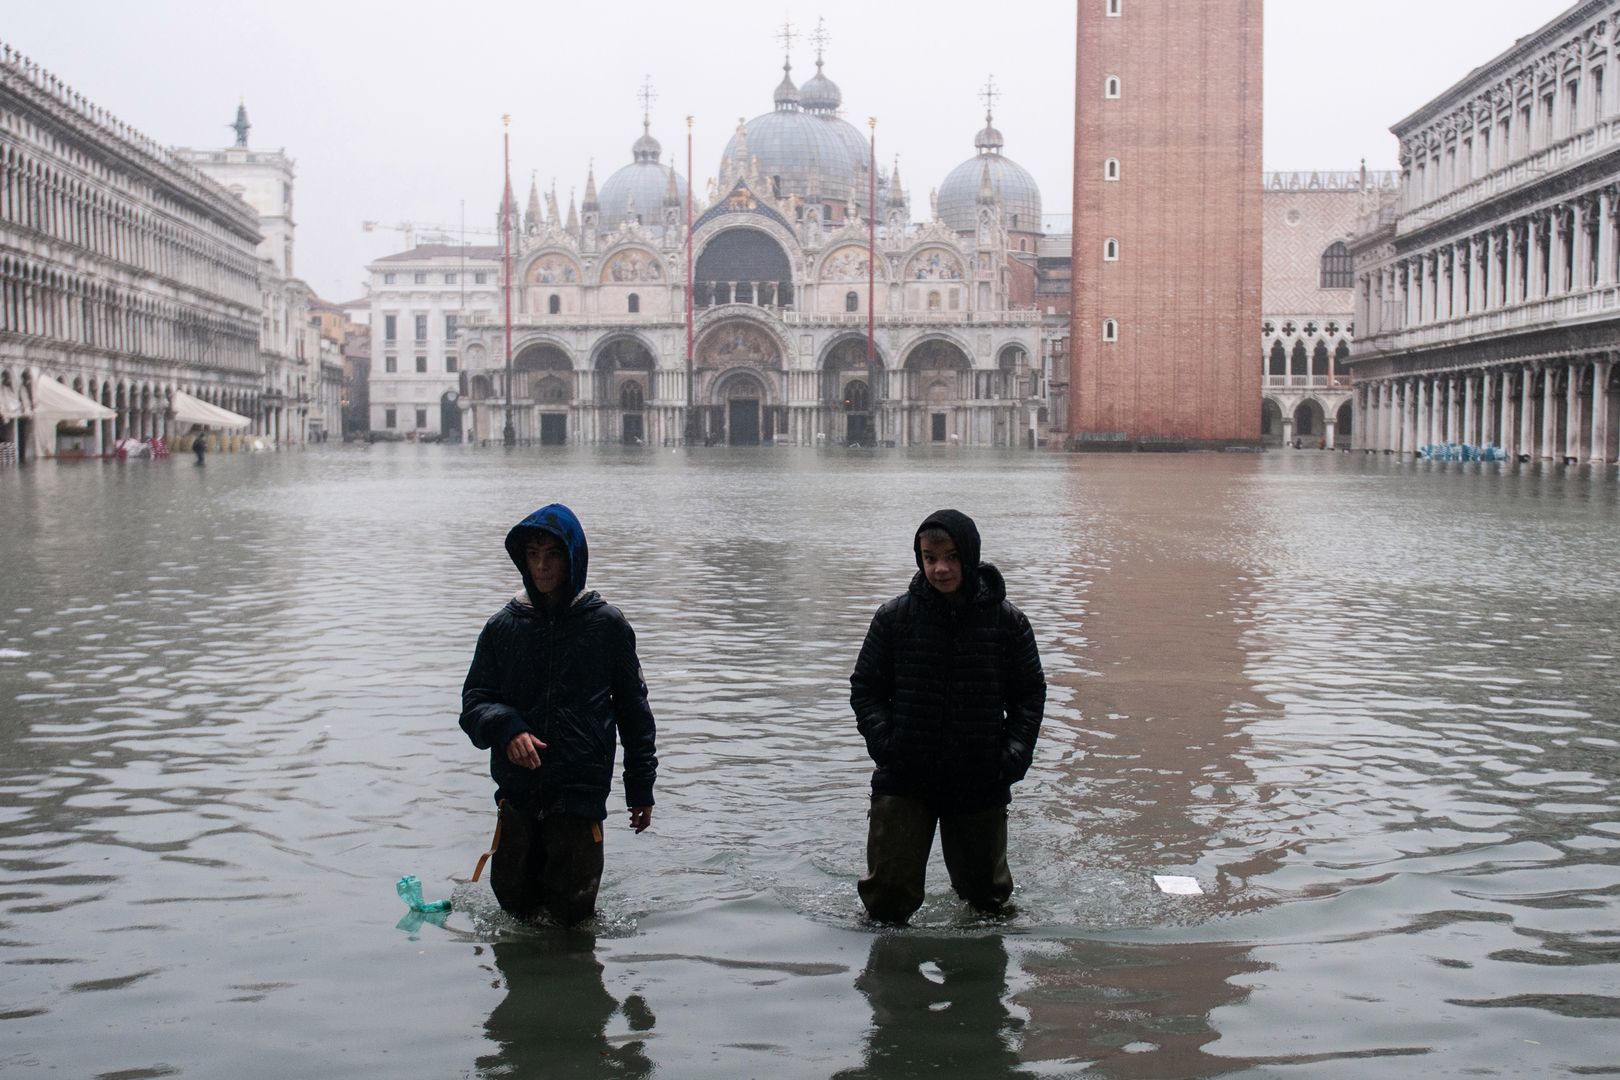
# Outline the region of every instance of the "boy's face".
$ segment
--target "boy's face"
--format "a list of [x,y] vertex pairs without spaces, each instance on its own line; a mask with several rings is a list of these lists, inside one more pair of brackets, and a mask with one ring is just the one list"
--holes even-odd
[[566,549],[556,537],[544,536],[537,539],[530,539],[525,546],[525,561],[529,576],[535,587],[541,594],[549,596],[557,593],[566,585],[568,573],[568,559]]
[[962,585],[962,574],[961,561],[954,541],[947,536],[925,534],[920,539],[919,544],[924,572],[929,583],[935,590],[944,595],[954,594]]

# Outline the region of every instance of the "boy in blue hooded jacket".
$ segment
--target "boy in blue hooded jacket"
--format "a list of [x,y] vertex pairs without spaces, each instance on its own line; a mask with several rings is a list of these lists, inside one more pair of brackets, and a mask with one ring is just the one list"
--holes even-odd
[[635,648],[635,634],[621,612],[585,586],[589,552],[582,526],[569,507],[553,503],[534,512],[511,529],[504,544],[522,578],[523,588],[489,619],[481,633],[463,689],[460,725],[477,748],[488,749],[501,822],[491,868],[491,887],[504,910],[524,919],[543,911],[569,926],[592,916],[603,867],[603,823],[616,751],[615,734],[625,749],[623,780],[631,827],[638,834],[650,826],[656,773],[655,725]]

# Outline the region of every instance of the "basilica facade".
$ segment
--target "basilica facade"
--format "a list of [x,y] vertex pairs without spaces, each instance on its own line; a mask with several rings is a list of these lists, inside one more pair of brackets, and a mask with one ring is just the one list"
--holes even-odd
[[971,156],[949,174],[930,198],[928,220],[915,222],[897,166],[874,174],[867,135],[841,117],[841,94],[818,57],[816,75],[798,87],[787,63],[770,112],[739,122],[705,198],[697,198],[663,155],[646,119],[627,163],[600,184],[588,173],[583,199],[564,213],[531,187],[526,213],[519,215],[508,190],[498,222],[512,248],[510,374],[502,310],[472,313],[461,335],[460,434],[471,441],[499,441],[508,422],[520,443],[585,443],[1030,446],[1042,436],[1041,316],[1021,282],[1040,235],[1040,195],[1028,173],[1002,153],[1004,140],[987,115]]

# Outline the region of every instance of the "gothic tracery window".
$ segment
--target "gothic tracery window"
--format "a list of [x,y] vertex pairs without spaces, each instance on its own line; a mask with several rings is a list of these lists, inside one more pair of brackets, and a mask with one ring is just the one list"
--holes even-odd
[[1321,258],[1320,279],[1320,287],[1326,289],[1347,289],[1353,287],[1353,265],[1349,249],[1342,241],[1337,241],[1326,249]]

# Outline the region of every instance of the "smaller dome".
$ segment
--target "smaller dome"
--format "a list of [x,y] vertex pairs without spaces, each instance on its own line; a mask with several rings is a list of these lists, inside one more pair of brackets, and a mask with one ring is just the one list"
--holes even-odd
[[633,160],[637,162],[658,162],[661,157],[661,145],[658,140],[650,135],[650,120],[644,120],[644,134],[632,145]]
[[774,97],[774,102],[778,110],[798,109],[801,99],[801,93],[791,79],[791,63],[785,60],[783,65],[784,77],[776,89]]
[[804,108],[812,112],[836,111],[842,104],[841,91],[837,85],[822,72],[823,62],[817,58],[817,74],[806,82],[800,90],[800,100]]
[[986,127],[975,136],[974,144],[977,150],[998,153],[1005,145],[1003,136],[993,125],[991,115],[987,111],[986,118]]

